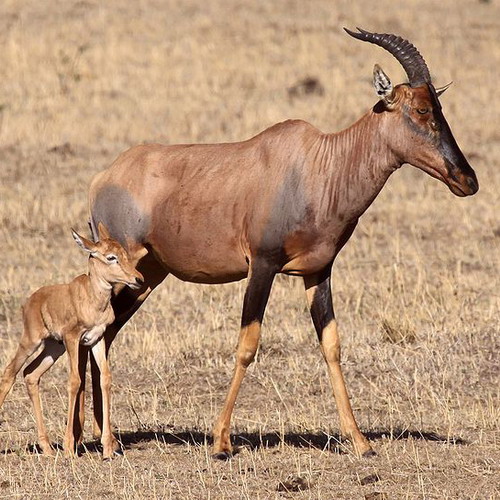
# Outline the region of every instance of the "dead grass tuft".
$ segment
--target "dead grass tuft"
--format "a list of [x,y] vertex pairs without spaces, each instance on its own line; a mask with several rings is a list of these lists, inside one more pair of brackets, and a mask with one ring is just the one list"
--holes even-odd
[[384,341],[394,344],[412,344],[416,342],[417,337],[414,329],[408,322],[399,320],[392,320],[384,319],[381,323],[382,336]]

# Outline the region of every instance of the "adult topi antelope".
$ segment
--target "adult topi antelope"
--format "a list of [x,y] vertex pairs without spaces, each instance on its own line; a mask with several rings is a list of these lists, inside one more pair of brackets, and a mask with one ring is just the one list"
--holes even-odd
[[123,289],[113,300],[116,318],[105,334],[108,348],[116,334],[158,284],[170,273],[185,281],[211,284],[231,282],[248,277],[243,307],[235,370],[223,408],[214,428],[214,458],[231,457],[230,420],[236,398],[247,368],[256,354],[264,312],[275,274],[280,273],[303,277],[311,315],[327,365],[339,414],[342,434],[350,439],[358,455],[371,455],[373,451],[368,441],[360,431],[353,415],[340,365],[340,344],[332,304],[330,277],[334,259],[351,235],[360,217],[371,204],[391,174],[406,162],[443,181],[456,196],[470,196],[478,190],[476,175],[459,148],[444,117],[438,97],[442,91],[435,88],[424,60],[412,44],[396,35],[345,31],[353,37],[379,45],[396,57],[408,75],[409,83],[394,86],[379,66],[374,68],[374,85],[380,101],[351,127],[338,133],[325,134],[306,122],[294,120],[277,124],[245,142],[204,145],[141,145],[124,152],[109,168],[95,177],[90,188],[91,226],[94,232],[99,222],[105,223],[112,236],[124,244],[144,277],[146,283],[138,290]]
[[98,378],[103,399],[103,430],[102,434],[103,458],[110,458],[118,446],[112,433],[109,416],[111,375],[107,362],[103,334],[107,326],[113,322],[115,317],[111,304],[112,286],[118,284],[137,289],[144,280],[121,245],[110,237],[102,222],[98,226],[99,243],[95,243],[73,232],[73,237],[78,245],[89,254],[89,273],[78,276],[69,283],[41,287],[30,296],[23,307],[24,330],[14,357],[6,368],[0,381],[0,408],[11,388],[17,374],[29,357],[43,344],[42,352],[24,369],[25,382],[34,408],[40,446],[44,454],[53,454],[43,420],[39,392],[39,381],[44,374],[66,350],[68,351],[70,371],[68,385],[69,400],[67,425],[64,443],[65,455],[74,454],[75,443],[81,440],[83,431],[83,406],[85,373],[87,354],[80,355],[80,349],[90,349],[100,374]]

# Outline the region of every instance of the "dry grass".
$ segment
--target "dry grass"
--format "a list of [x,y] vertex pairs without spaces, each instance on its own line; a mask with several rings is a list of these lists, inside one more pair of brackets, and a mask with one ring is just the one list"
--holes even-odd
[[[460,0],[391,2],[345,1],[202,2],[145,0],[132,2],[86,0],[45,2],[5,0],[0,8],[0,193],[1,249],[5,260],[0,279],[0,366],[12,355],[21,328],[19,306],[29,293],[45,283],[66,280],[85,269],[85,259],[70,239],[69,226],[86,227],[86,190],[91,178],[126,147],[143,141],[208,142],[246,139],[272,123],[291,117],[304,118],[324,130],[338,130],[358,118],[375,100],[369,81],[373,64],[379,61],[396,82],[404,79],[400,66],[381,50],[348,38],[340,28],[358,26],[406,35],[423,53],[438,84],[456,82],[443,99],[446,115],[480,179],[481,191],[471,199],[456,199],[445,187],[408,166],[393,176],[336,262],[334,273],[334,300],[343,335],[344,367],[357,417],[380,454],[375,460],[355,460],[348,446],[338,442],[338,420],[306,308],[300,280],[281,277],[274,286],[266,318],[262,347],[243,387],[235,412],[234,433],[242,451],[229,463],[212,462],[207,442],[231,375],[244,284],[204,287],[167,280],[121,333],[112,352],[114,381],[113,420],[125,446],[125,457],[103,464],[90,438],[87,452],[76,460],[46,459],[33,452],[34,424],[28,396],[20,379],[1,410],[0,436],[0,498],[169,498],[178,499],[359,498],[424,499],[498,498],[498,352],[500,241],[498,91],[500,9],[497,1]],[[55,441],[62,442],[66,401],[66,366],[62,361],[43,380],[43,399],[50,431]],[[324,92],[289,91],[306,78],[316,78]]]

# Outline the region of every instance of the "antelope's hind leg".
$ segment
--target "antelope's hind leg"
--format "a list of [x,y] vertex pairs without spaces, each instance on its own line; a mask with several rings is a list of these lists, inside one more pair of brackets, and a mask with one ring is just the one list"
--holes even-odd
[[38,320],[33,321],[25,309],[24,320],[24,330],[16,352],[14,356],[5,369],[0,382],[0,409],[6,397],[15,381],[16,376],[26,361],[40,346],[42,342],[43,327]]
[[277,270],[262,259],[257,259],[251,266],[244,299],[240,335],[236,355],[236,363],[232,379],[223,408],[214,428],[213,435],[213,458],[226,460],[232,456],[232,446],[230,440],[230,422],[236,399],[247,368],[254,359],[259,344],[261,325],[273,281]]
[[64,352],[65,348],[63,344],[50,338],[45,340],[45,344],[42,351],[25,369],[23,373],[27,390],[33,406],[37,428],[38,438],[38,442],[43,454],[53,456],[54,452],[50,443],[44,422],[40,399],[39,388],[40,379],[43,375],[56,361]]
[[317,275],[304,277],[304,281],[311,315],[319,339],[321,351],[327,364],[331,383],[340,419],[341,433],[351,441],[358,456],[369,456],[376,455],[366,437],[360,431],[353,414],[340,364],[341,353],[339,337],[333,309],[330,282],[330,266],[321,273]]

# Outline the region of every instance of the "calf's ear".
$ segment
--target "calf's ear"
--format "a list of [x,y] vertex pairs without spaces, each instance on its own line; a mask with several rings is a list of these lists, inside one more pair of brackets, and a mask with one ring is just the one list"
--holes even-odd
[[88,239],[80,235],[73,229],[71,229],[72,235],[73,238],[79,247],[85,251],[92,254],[96,252],[96,247],[94,243]]
[[108,230],[104,224],[103,222],[99,222],[98,225],[98,232],[99,240],[110,239],[111,239],[111,236]]

